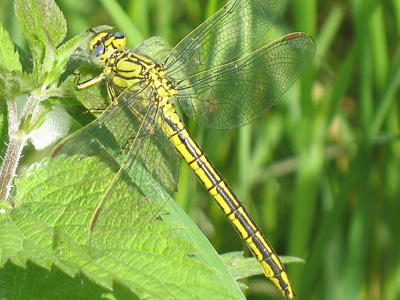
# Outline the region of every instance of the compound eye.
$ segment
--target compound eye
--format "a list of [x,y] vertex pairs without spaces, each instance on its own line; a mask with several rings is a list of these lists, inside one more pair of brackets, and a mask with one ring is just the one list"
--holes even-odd
[[113,45],[115,49],[121,49],[121,50],[125,48],[126,44],[126,39],[125,35],[120,32],[117,32],[113,34],[113,35],[115,39],[113,42]]
[[115,34],[114,32],[114,37],[117,39],[124,39],[125,38],[124,34],[120,32],[116,32]]
[[90,58],[93,64],[98,65],[100,65],[102,62],[102,57],[105,51],[105,47],[104,44],[100,44],[94,48],[91,53]]

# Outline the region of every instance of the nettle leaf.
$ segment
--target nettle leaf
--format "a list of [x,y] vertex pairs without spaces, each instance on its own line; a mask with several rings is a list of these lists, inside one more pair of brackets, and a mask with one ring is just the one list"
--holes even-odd
[[13,42],[12,42],[8,33],[0,22],[0,89],[7,100],[13,95],[20,90],[20,86],[23,81],[22,74],[22,66],[19,60],[19,55],[14,46]]
[[100,287],[83,275],[78,273],[74,278],[63,272],[59,267],[54,266],[50,269],[43,268],[28,260],[25,266],[18,266],[9,261],[4,265],[0,273],[0,294],[3,299],[39,299],[43,300],[58,299],[125,299],[129,300],[138,298],[132,295],[132,293],[123,286],[118,284],[114,285],[114,289],[113,294],[118,296],[113,298],[107,296],[109,291]]
[[17,71],[17,72],[21,72],[22,70],[22,66],[19,60],[19,55],[17,51],[15,51],[15,48],[13,42],[12,42],[8,33],[4,28],[2,24],[0,22],[0,66],[6,69],[10,72]]
[[54,1],[50,0],[16,0],[15,5],[16,11],[22,30],[30,45],[40,44],[45,45],[49,40],[54,47],[60,44],[65,37],[67,30],[67,26],[66,21],[62,12]]
[[55,50],[65,37],[67,30],[67,24],[62,12],[54,1],[50,0],[15,0],[15,8],[22,32],[23,32],[29,44],[33,58],[37,65],[46,60],[52,62],[52,57],[46,58],[44,56],[54,56]]
[[[8,291],[0,289],[0,298],[9,295],[21,295],[20,299],[27,299],[26,294],[29,290],[29,298],[46,299],[100,299],[99,295],[106,299],[210,299],[244,299],[238,288],[234,289],[227,281],[224,274],[219,270],[204,263],[202,250],[189,239],[182,238],[185,234],[191,236],[183,226],[177,222],[162,220],[164,215],[170,216],[174,214],[166,204],[159,212],[159,217],[154,219],[153,200],[144,199],[138,200],[139,191],[128,184],[121,184],[101,212],[102,221],[100,226],[91,229],[94,213],[101,197],[115,174],[95,158],[86,158],[79,162],[71,156],[58,164],[59,172],[64,176],[62,180],[56,179],[54,171],[49,174],[46,162],[34,165],[21,175],[16,184],[14,208],[6,207],[1,209],[0,226],[0,282],[7,282]],[[17,291],[10,292],[11,282],[18,282]],[[53,289],[49,289],[49,282],[56,282]]]

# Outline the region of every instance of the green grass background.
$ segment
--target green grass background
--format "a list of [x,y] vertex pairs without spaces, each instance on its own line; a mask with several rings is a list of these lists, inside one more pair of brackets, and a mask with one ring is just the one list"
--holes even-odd
[[[289,0],[276,24],[275,36],[297,31],[307,32],[316,39],[318,50],[311,66],[274,108],[251,124],[238,130],[219,132],[200,128],[188,120],[189,130],[236,192],[279,254],[298,256],[305,259],[307,263],[287,265],[287,270],[299,299],[400,299],[400,149],[399,132],[400,36],[400,2],[396,0],[308,1]],[[149,36],[160,35],[173,45],[224,4],[224,0],[130,0],[115,2],[103,0],[58,0],[58,4],[64,13],[69,27],[69,38],[99,24],[114,25],[128,36],[131,48]],[[196,221],[220,253],[246,248],[219,209],[197,181],[187,166],[182,165],[176,200]],[[266,279],[260,276],[245,282],[251,287],[247,292],[248,299],[283,299]],[[9,31],[12,39],[22,48],[26,47],[14,15],[12,1],[3,1],[0,7],[0,19]],[[29,162],[35,154],[32,150],[24,159]]]

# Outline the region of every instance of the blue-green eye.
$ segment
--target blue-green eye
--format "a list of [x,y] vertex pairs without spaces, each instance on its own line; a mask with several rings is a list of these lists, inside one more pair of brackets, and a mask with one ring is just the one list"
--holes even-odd
[[120,39],[121,39],[125,38],[124,34],[120,32],[117,32],[113,34],[115,38]]
[[117,32],[113,34],[114,38],[115,38],[112,44],[115,50],[116,49],[121,49],[121,50],[125,48],[126,44],[126,37],[121,32]]
[[105,46],[102,44],[100,44],[93,49],[91,53],[90,58],[93,64],[98,65],[100,65],[102,57],[102,54],[103,56],[105,50]]

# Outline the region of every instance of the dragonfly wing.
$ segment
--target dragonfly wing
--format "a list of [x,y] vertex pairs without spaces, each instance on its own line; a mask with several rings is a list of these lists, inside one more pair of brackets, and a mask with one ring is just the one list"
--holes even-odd
[[[121,163],[124,159],[123,151],[129,139],[136,136],[138,125],[136,124],[141,122],[143,111],[137,112],[136,117],[129,120],[123,117],[125,112],[130,109],[125,106],[119,106],[117,102],[113,102],[105,111],[102,115],[90,124],[63,140],[53,151],[49,167],[50,178],[58,185],[74,185],[79,183],[97,180],[103,177],[103,173],[89,174],[83,174],[78,171],[70,178],[66,178],[61,175],[62,171],[57,168],[58,163],[67,157],[74,156],[79,161],[89,157],[96,157],[115,172],[119,170]],[[125,128],[121,131],[119,128]]]
[[[101,191],[99,199],[91,209],[93,211],[90,223],[90,248],[92,252],[103,251],[119,244],[120,224],[132,224],[129,230],[130,235],[134,234],[137,229],[141,228],[159,213],[170,195],[176,188],[176,184],[179,168],[178,157],[175,150],[156,125],[160,117],[160,113],[157,107],[149,105],[149,89],[144,88],[136,92],[125,91],[100,115],[98,119],[62,142],[53,153],[49,168],[50,175],[63,185],[74,185],[85,181],[108,180],[105,189]],[[98,158],[106,167],[110,167],[115,175],[111,178],[104,178],[102,172],[80,174],[80,170],[76,170],[76,175],[71,178],[62,177],[63,172],[57,170],[57,164],[72,155],[82,164],[85,158],[94,157]]]
[[[161,214],[167,200],[175,189],[179,168],[178,156],[175,150],[157,125],[162,117],[159,109],[154,106],[150,106],[142,117],[138,119],[140,123],[135,136],[127,139],[127,143],[120,156],[124,158],[120,163],[121,167],[100,200],[91,222],[91,230],[90,247],[93,252],[124,248],[128,245],[120,244],[135,241],[134,234],[158,215]],[[128,121],[137,118],[138,105],[132,105],[138,101],[130,93],[124,93],[118,97],[118,109],[114,119],[112,111],[107,111],[103,113],[109,124],[115,120],[121,122],[126,126],[114,133],[117,140],[124,140],[128,136],[122,132],[128,130],[131,125]]]
[[133,49],[127,51],[149,57],[156,62],[160,64],[162,63],[171,51],[173,48],[169,45],[167,40],[163,38],[158,36],[154,36],[149,38]]
[[240,59],[186,78],[178,83],[178,99],[181,106],[189,117],[202,126],[215,129],[228,129],[245,125],[265,112],[281,97],[303,72],[314,56],[316,49],[314,40],[308,35],[301,33],[293,33],[277,40]]
[[[132,91],[138,87],[133,87],[122,92],[112,103],[95,121],[64,140],[57,146],[52,155],[49,168],[49,175],[58,181],[58,185],[71,185],[81,182],[101,178],[103,174],[83,174],[70,178],[63,178],[56,166],[58,161],[62,160],[66,157],[75,156],[78,161],[88,157],[97,157],[104,162],[116,173],[121,166],[127,167],[126,158],[133,141],[137,141],[134,145],[141,143],[147,144],[145,151],[138,147],[136,153],[132,157],[139,160],[146,167],[149,172],[157,177],[171,193],[175,190],[178,173],[178,158],[174,149],[159,130],[156,124],[156,119],[160,118],[160,114],[156,108],[149,106],[150,89],[144,87],[138,91]],[[152,139],[145,139],[151,135]],[[152,140],[152,142],[145,141]]]
[[89,247],[93,255],[98,256],[114,249],[128,249],[130,245],[125,244],[135,242],[135,234],[145,228],[148,223],[162,213],[166,202],[170,196],[171,188],[175,183],[168,172],[164,161],[165,157],[160,154],[162,150],[169,151],[161,148],[156,141],[158,133],[141,135],[141,128],[124,151],[125,160],[121,164],[121,168],[112,179],[107,189],[103,194],[95,210],[91,221]]
[[121,152],[121,147],[110,130],[98,119],[90,124],[63,140],[55,149],[52,154],[48,169],[49,178],[56,186],[65,186],[74,185],[86,182],[99,180],[104,177],[104,173],[100,172],[91,174],[89,173],[82,173],[79,169],[74,172],[66,172],[58,167],[68,157],[74,157],[76,161],[81,161],[86,158],[95,157],[113,171],[117,172],[120,167],[116,159]]
[[164,64],[168,70],[171,79],[177,79],[194,74],[237,59],[244,53],[253,49],[264,35],[268,32],[279,13],[283,5],[284,1],[280,0],[231,0],[222,8],[204,22],[183,39],[172,51],[164,62]]

